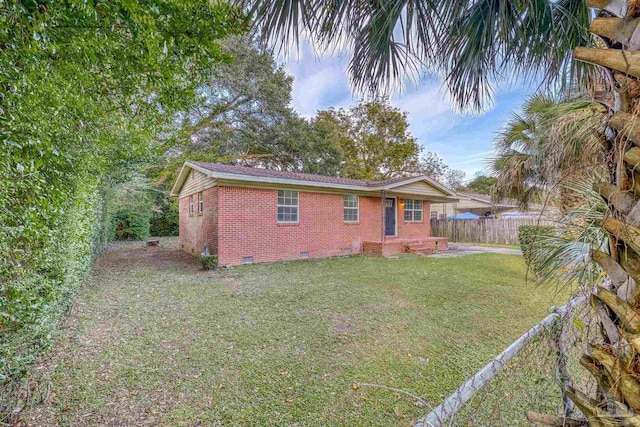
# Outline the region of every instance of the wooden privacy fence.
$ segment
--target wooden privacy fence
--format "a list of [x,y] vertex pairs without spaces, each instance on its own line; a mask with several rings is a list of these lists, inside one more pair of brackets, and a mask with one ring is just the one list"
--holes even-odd
[[524,225],[533,226],[553,226],[554,222],[549,220],[545,220],[530,218],[525,219],[493,219],[461,220],[431,219],[431,236],[446,237],[452,242],[483,243],[506,244],[519,244],[518,235],[518,231],[519,227]]

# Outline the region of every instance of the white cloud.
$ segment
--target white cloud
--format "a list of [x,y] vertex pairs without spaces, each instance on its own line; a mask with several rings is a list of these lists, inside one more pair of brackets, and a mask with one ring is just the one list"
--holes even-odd
[[295,79],[293,89],[293,105],[300,114],[307,116],[311,116],[315,114],[318,109],[324,109],[330,106],[338,107],[350,105],[353,102],[350,94],[348,85],[344,80],[344,70],[338,65],[330,66],[319,66],[314,73],[301,76]]
[[455,113],[452,109],[446,91],[442,89],[440,82],[431,81],[423,83],[417,88],[411,91],[411,93],[393,97],[392,102],[393,105],[407,112],[410,123],[410,128],[413,134],[419,138],[420,142],[427,143],[428,134],[432,134],[445,131],[453,128],[462,118]]
[[446,112],[452,112],[449,100],[445,90],[442,89],[440,82],[429,82],[421,85],[407,94],[400,95],[392,97],[392,103],[396,106],[408,112],[411,116],[424,117],[431,117]]
[[347,74],[348,58],[342,54],[334,57],[325,56],[321,57],[315,54],[309,43],[305,41],[301,45],[298,60],[289,59],[286,63],[285,70],[294,77],[293,91],[292,95],[294,108],[302,115],[309,117],[314,115],[318,109],[347,107],[357,102],[351,95]]

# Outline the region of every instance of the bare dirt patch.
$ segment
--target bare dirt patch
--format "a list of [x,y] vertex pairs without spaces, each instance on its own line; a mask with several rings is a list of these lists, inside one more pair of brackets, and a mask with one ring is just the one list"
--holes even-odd
[[332,313],[329,317],[332,323],[330,329],[330,333],[334,335],[343,335],[358,334],[361,329],[361,325],[359,321],[353,315],[349,315],[341,313]]
[[111,269],[124,270],[128,270],[148,267],[164,269],[201,270],[201,265],[199,259],[178,248],[177,240],[173,239],[160,239],[160,246],[153,246],[149,247],[145,246],[143,242],[136,241],[128,242],[115,242],[110,245],[108,250],[99,258],[94,262],[93,269],[113,270]]

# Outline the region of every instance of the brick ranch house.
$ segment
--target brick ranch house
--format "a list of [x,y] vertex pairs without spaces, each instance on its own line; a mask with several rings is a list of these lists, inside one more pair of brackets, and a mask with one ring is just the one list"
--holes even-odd
[[447,249],[447,239],[430,236],[430,204],[456,200],[455,193],[425,175],[381,182],[296,173],[201,162],[185,162],[171,192],[172,196],[179,197],[179,238],[182,249],[194,255],[200,255],[205,243],[212,255],[217,255],[219,266],[229,266],[255,262],[272,262],[305,258],[316,258],[359,253],[388,255],[396,253],[425,251],[431,249]]

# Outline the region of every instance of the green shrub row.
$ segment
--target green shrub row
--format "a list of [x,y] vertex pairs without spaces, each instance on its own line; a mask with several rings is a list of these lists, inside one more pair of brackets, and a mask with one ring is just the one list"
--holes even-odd
[[115,212],[113,219],[114,223],[115,239],[120,240],[143,240],[150,236],[150,217],[151,215],[149,211],[137,211],[125,208]]

